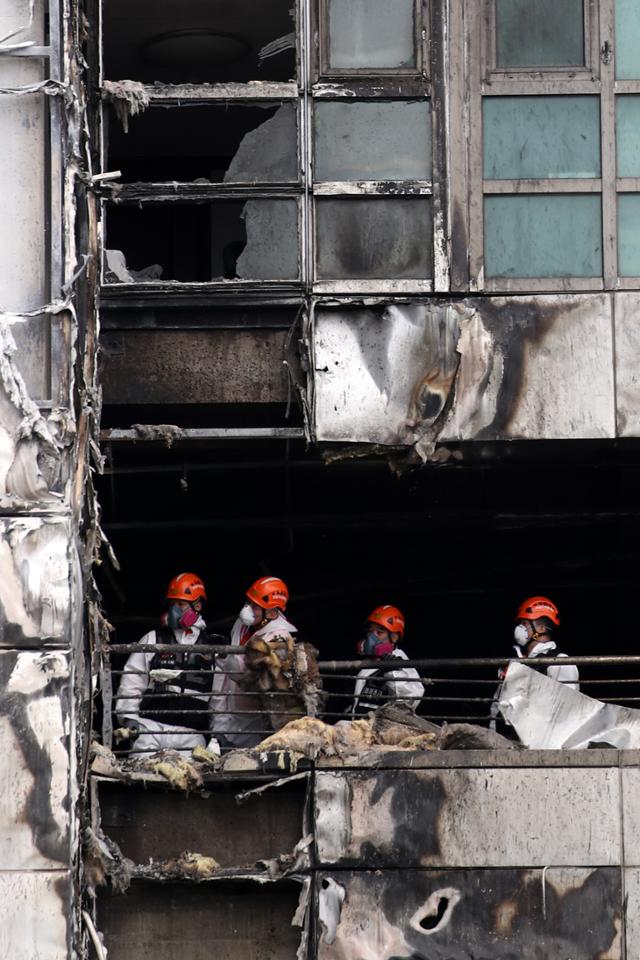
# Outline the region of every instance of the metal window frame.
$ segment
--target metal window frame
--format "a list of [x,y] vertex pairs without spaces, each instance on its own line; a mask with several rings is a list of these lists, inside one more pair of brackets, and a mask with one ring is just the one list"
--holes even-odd
[[[617,173],[617,154],[616,127],[613,131],[612,139],[615,152],[613,172],[611,189],[614,193],[615,214],[617,219],[617,207],[619,195],[629,193],[640,194],[640,177],[619,177]],[[617,80],[614,73],[611,109],[614,126],[616,122],[616,112],[617,100],[618,96],[631,95],[640,96],[640,78],[636,80]],[[640,274],[638,277],[616,276],[615,289],[622,290],[637,290],[640,286]],[[611,24],[611,35],[613,39],[614,55],[616,50],[615,33],[615,19]],[[618,257],[618,249],[619,237],[616,231],[615,242],[615,256]]]
[[[470,74],[468,85],[470,123],[469,154],[469,218],[470,240],[469,287],[472,292],[506,293],[610,290],[620,286],[617,276],[614,80],[615,65],[612,57],[600,57],[600,53],[613,39],[614,0],[585,0],[585,46],[590,59],[587,67],[580,70],[551,69],[499,71],[491,68],[495,61],[495,0],[484,0],[482,8],[470,11],[467,5],[466,38],[470,52]],[[486,278],[484,262],[484,198],[491,195],[526,194],[547,195],[597,193],[601,195],[603,273],[598,277]],[[567,178],[490,180],[483,177],[483,98],[489,96],[552,96],[556,95],[580,95],[599,96],[600,104],[601,173],[599,178]]]
[[[446,184],[447,161],[445,139],[445,126],[447,86],[444,80],[447,56],[446,29],[447,0],[415,0],[414,10],[418,63],[413,70],[372,69],[366,68],[332,70],[328,66],[328,0],[312,0],[313,69],[309,110],[310,129],[314,130],[315,102],[344,100],[366,102],[373,100],[403,101],[428,100],[431,108],[431,180],[396,180],[320,181],[313,178],[315,144],[310,142],[310,188],[312,201],[309,212],[309,248],[312,253],[312,293],[319,295],[397,295],[448,292],[450,284],[448,223],[449,219],[449,196]],[[316,249],[316,197],[348,198],[354,196],[387,199],[402,197],[432,196],[432,248],[431,277],[419,279],[368,278],[319,279],[317,272]],[[431,63],[433,45],[438,39],[441,63]],[[434,92],[436,86],[442,99],[435,103]]]
[[[304,205],[302,187],[295,192],[278,189],[240,187],[225,191],[212,191],[202,185],[203,195],[194,198],[171,194],[156,195],[143,189],[137,197],[129,196],[126,200],[121,196],[117,201],[118,206],[129,205],[140,207],[156,205],[166,207],[175,202],[193,203],[245,199],[292,200],[296,202],[298,216],[297,277],[282,280],[236,279],[201,281],[157,280],[131,283],[117,282],[105,282],[106,256],[107,243],[103,241],[100,262],[100,292],[108,297],[111,291],[116,294],[165,291],[169,294],[191,288],[202,293],[235,290],[258,290],[271,291],[278,297],[282,291],[299,288],[305,283],[302,244]],[[101,218],[106,230],[105,207],[116,202],[102,198],[101,203]]]
[[597,0],[583,0],[584,66],[563,66],[519,67],[499,68],[496,62],[496,41],[497,33],[496,0],[483,0],[484,5],[483,28],[484,37],[482,77],[486,81],[521,78],[529,81],[562,80],[571,80],[576,78],[591,82],[598,79],[600,67],[600,48],[598,19],[599,5]]
[[[111,186],[103,187],[100,208],[103,227],[99,279],[102,298],[109,300],[120,298],[135,300],[146,294],[150,296],[160,293],[179,298],[191,290],[198,299],[233,293],[241,296],[261,291],[268,302],[301,293],[307,281],[305,243],[307,213],[304,201],[306,162],[305,123],[303,102],[306,35],[305,0],[294,0],[296,43],[296,78],[289,81],[255,81],[222,83],[142,84],[151,107],[160,106],[175,109],[191,105],[243,105],[292,102],[296,104],[296,139],[298,180],[283,182],[247,182],[196,184],[187,182],[118,184],[115,194]],[[133,203],[140,205],[231,199],[288,199],[296,201],[298,218],[297,278],[285,280],[215,280],[204,282],[184,282],[169,280],[129,283],[105,283],[105,251],[108,246],[105,224],[105,208],[117,198],[117,203]],[[108,172],[108,153],[105,133],[107,104],[103,94],[99,112],[101,171]],[[98,87],[103,91],[103,48],[102,7],[105,0],[96,0],[100,9]]]
[[313,80],[345,78],[351,80],[357,78],[409,78],[428,77],[430,38],[429,11],[429,0],[413,0],[414,18],[414,34],[416,38],[416,66],[409,68],[342,68],[334,69],[329,66],[329,4],[332,0],[312,0],[312,32],[317,41],[314,52],[313,67]]

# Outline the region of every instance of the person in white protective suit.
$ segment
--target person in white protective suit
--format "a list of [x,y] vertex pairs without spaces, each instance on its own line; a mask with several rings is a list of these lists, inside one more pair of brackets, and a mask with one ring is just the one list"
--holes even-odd
[[[407,667],[391,670],[369,667],[360,670],[355,679],[354,699],[348,711],[353,718],[366,715],[370,711],[391,702],[401,702],[415,711],[424,695],[424,685],[418,673],[414,668]],[[408,656],[397,646],[405,631],[405,619],[399,608],[389,605],[375,607],[367,621],[367,635],[358,645],[358,652],[367,659],[386,661],[391,659],[406,660]]]
[[[213,658],[210,654],[179,650],[184,645],[212,644],[214,640],[205,633],[205,623],[201,615],[206,596],[204,584],[195,573],[182,573],[172,579],[166,593],[168,608],[161,627],[145,634],[139,642],[150,648],[148,652],[134,652],[128,657],[113,707],[121,726],[128,731],[132,752],[148,754],[163,749],[171,749],[190,754],[194,747],[206,747],[214,756],[220,753],[216,739],[211,734],[212,719],[210,699],[213,686]],[[175,647],[175,651],[154,651],[155,644],[168,644]]]
[[[553,637],[554,632],[560,625],[559,609],[549,598],[542,596],[534,596],[528,598],[521,603],[516,613],[514,635],[515,645],[513,649],[517,659],[545,657],[566,659],[568,655],[559,649]],[[575,690],[579,690],[579,672],[577,666],[570,664],[564,665],[558,664],[546,665],[539,666],[529,665],[553,679],[566,685]],[[499,715],[499,701],[502,685],[501,683],[495,692],[491,707],[491,727],[496,730],[496,721]],[[504,679],[506,667],[499,671],[500,680]]]
[[[222,747],[247,748],[254,746],[270,734],[270,726],[261,697],[237,683],[235,677],[246,671],[245,658],[239,653],[217,658],[214,679],[212,704],[213,708],[213,730]],[[230,645],[242,648],[252,637],[264,640],[292,639],[297,629],[284,615],[289,598],[288,588],[282,580],[276,577],[269,576],[260,578],[252,584],[246,592],[246,601],[232,627]]]

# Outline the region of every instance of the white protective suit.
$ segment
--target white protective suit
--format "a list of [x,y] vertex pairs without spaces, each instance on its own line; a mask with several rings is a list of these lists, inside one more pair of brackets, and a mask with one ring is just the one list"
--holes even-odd
[[[424,693],[424,686],[416,669],[408,666],[394,671],[383,671],[376,668],[367,668],[360,670],[355,679],[354,700],[348,712],[353,717],[364,714],[394,700],[403,701],[414,710],[417,708]],[[407,660],[407,655],[400,649],[396,647],[386,660],[392,658]]]
[[[139,723],[141,732],[132,745],[132,752],[146,754],[164,749],[171,749],[190,754],[195,746],[207,747],[214,753],[220,753],[215,739],[202,732],[195,731],[188,727],[161,722],[150,718],[139,716],[140,703],[154,680],[150,675],[151,664],[155,655],[153,648],[156,643],[156,631],[152,630],[143,636],[139,643],[150,646],[151,652],[133,652],[127,660],[114,703],[114,708],[120,722],[131,719]],[[194,644],[205,624],[201,616],[189,631],[178,629],[173,631],[178,644]],[[211,697],[185,688],[184,693],[201,701],[204,707],[210,707]],[[180,693],[180,688],[169,684],[165,691]],[[171,709],[171,700],[167,698],[167,709]],[[212,716],[208,726],[212,728]]]
[[[270,725],[259,695],[245,691],[235,682],[233,674],[245,671],[245,659],[243,655],[229,654],[217,658],[212,700],[213,716],[212,730],[221,743],[236,748],[248,748],[254,746],[270,734]],[[267,640],[291,636],[297,632],[297,628],[289,622],[279,610],[277,616],[252,633],[237,618],[232,628],[230,640],[231,645],[240,647],[251,637]],[[249,714],[241,711],[255,711]]]
[[[549,665],[546,669],[546,675],[552,679],[574,690],[579,691],[579,672],[576,665],[569,664],[565,665]],[[546,657],[568,658],[567,653],[558,652],[557,644],[553,641],[538,641],[527,654],[520,646],[514,646],[514,650],[518,659]],[[490,710],[491,719],[490,728],[496,730],[496,721],[500,713],[498,702],[502,691],[502,682],[495,691]]]

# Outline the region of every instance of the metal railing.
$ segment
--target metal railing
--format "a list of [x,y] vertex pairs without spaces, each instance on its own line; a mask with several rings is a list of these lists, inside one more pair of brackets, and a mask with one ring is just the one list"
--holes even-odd
[[[491,719],[490,709],[500,682],[499,672],[512,660],[498,657],[456,657],[401,660],[320,660],[318,665],[326,701],[316,716],[330,724],[353,717],[355,679],[359,671],[370,668],[383,673],[410,668],[416,671],[424,686],[424,694],[400,698],[405,702],[414,701],[418,716],[436,723],[461,722],[488,725]],[[234,684],[231,691],[219,690],[210,695],[189,693],[188,683],[185,695],[198,697],[203,707],[187,710],[171,706],[177,693],[157,688],[152,691],[155,703],[153,714],[172,729],[153,731],[158,744],[164,739],[173,743],[193,736],[193,729],[176,730],[181,718],[206,717],[209,730],[202,734],[203,746],[212,734],[220,740],[223,752],[241,745],[233,740],[248,733],[254,744],[275,732],[268,716],[276,713],[280,719],[295,719],[305,714],[304,708],[291,709],[292,691],[241,689]],[[640,656],[615,656],[541,657],[517,659],[519,663],[539,667],[576,665],[579,669],[581,691],[603,702],[633,707],[640,704]],[[111,691],[125,675],[147,676],[146,672],[124,664],[120,667],[111,666],[111,658],[134,653],[177,653],[174,644],[139,644],[118,644],[102,647],[103,741],[111,747],[113,734],[112,713],[118,714],[118,700],[135,698],[119,696]],[[213,676],[222,675],[232,681],[248,671],[224,669],[227,654],[243,655],[240,647],[216,644],[180,645],[179,651],[211,656]],[[135,709],[122,709],[121,713],[144,721],[145,713],[138,705]],[[397,694],[379,693],[375,700],[381,704],[398,700]],[[128,753],[128,746],[115,744],[115,754]],[[194,671],[187,668],[181,672],[185,679]],[[218,720],[225,717],[223,735]],[[136,746],[136,753],[149,752]],[[237,718],[237,724],[229,723],[229,718]],[[164,699],[168,706],[157,706]]]

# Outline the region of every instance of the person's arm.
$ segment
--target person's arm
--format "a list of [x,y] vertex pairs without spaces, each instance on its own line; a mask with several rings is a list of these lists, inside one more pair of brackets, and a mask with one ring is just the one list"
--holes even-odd
[[[127,719],[139,722],[139,709],[143,696],[149,686],[149,664],[153,654],[148,654],[140,651],[131,654],[127,659],[114,703],[114,709],[120,722],[124,724]],[[152,643],[153,634],[151,633],[142,638],[141,643]]]

